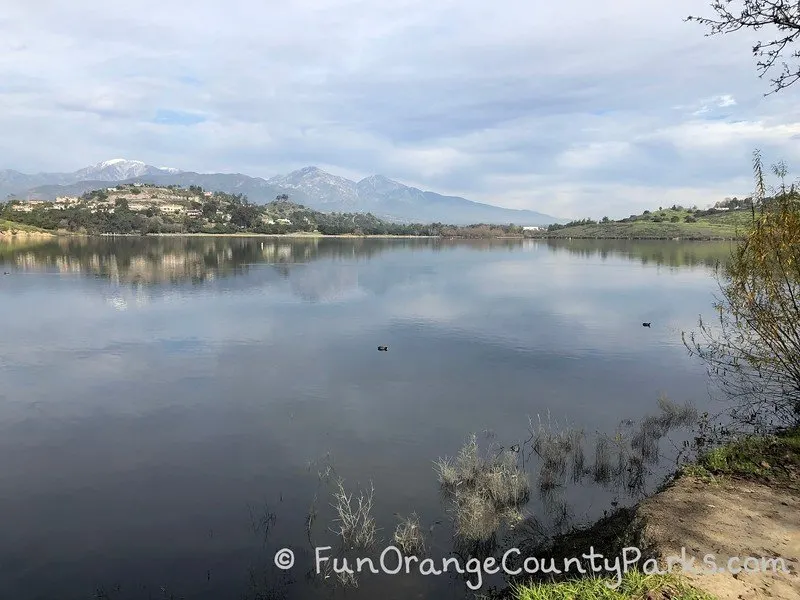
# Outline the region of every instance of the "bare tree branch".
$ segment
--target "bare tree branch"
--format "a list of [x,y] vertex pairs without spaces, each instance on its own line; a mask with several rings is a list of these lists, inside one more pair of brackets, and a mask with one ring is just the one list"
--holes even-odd
[[800,80],[800,49],[794,49],[794,45],[800,41],[800,2],[789,0],[732,0],[713,0],[711,7],[716,14],[717,18],[690,16],[685,20],[696,22],[708,28],[707,36],[733,33],[745,29],[759,31],[766,27],[772,29],[773,33],[768,41],[760,41],[751,49],[757,60],[758,78],[762,78],[769,72],[778,73],[770,81],[772,90],[764,95],[770,95],[788,87]]

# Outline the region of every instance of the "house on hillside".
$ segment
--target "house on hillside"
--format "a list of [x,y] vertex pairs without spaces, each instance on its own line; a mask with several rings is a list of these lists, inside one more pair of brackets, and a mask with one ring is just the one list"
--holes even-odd
[[15,204],[12,208],[14,211],[25,212],[30,212],[34,209],[46,203],[42,200],[26,200],[28,201],[19,204]]
[[80,199],[73,197],[59,196],[54,201],[54,208],[56,209],[63,210],[69,207],[69,205],[78,203]]

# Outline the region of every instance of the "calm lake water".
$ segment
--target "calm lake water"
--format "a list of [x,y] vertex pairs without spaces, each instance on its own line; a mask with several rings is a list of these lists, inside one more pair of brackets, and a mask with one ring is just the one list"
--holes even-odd
[[[638,420],[657,412],[659,395],[706,410],[710,403],[704,369],[686,354],[679,332],[695,327],[698,314],[710,315],[716,286],[711,267],[731,251],[728,243],[495,240],[470,243],[436,240],[221,238],[59,239],[39,245],[0,245],[0,358],[0,599],[177,598],[327,598],[341,595],[329,582],[313,582],[305,575],[314,566],[305,524],[316,493],[318,501],[312,536],[316,546],[335,545],[329,490],[317,475],[328,464],[352,492],[372,482],[381,549],[388,545],[398,517],[416,511],[429,537],[428,554],[440,558],[453,552],[452,531],[432,465],[439,456],[454,456],[473,432],[481,444],[522,445],[530,436],[528,418],[612,435],[622,419]],[[536,456],[527,463],[534,489],[525,511],[554,526],[597,518],[614,503],[636,500],[618,486],[568,482],[546,501],[536,491]],[[454,576],[425,577],[418,575],[365,575],[348,598],[464,598],[468,590]],[[662,440],[663,462],[648,478],[647,490],[657,484],[675,460],[675,447]],[[282,546],[296,550],[296,566],[286,575],[273,566],[273,554]]]

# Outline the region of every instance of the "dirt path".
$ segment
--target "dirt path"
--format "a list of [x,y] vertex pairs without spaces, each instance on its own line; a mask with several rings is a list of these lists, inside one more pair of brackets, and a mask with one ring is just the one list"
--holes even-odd
[[722,479],[711,483],[686,476],[661,493],[643,502],[637,510],[637,515],[644,524],[642,534],[646,543],[652,545],[662,557],[680,555],[682,546],[690,557],[696,557],[698,568],[704,568],[703,556],[713,554],[717,567],[726,567],[729,557],[739,557],[743,562],[746,557],[783,557],[790,573],[748,572],[687,575],[695,586],[712,594],[721,600],[753,600],[757,599],[800,600],[800,485],[774,487],[746,480]]

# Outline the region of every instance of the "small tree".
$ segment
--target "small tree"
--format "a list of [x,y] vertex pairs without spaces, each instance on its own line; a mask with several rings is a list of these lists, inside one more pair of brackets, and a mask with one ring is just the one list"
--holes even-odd
[[756,198],[760,199],[758,212],[754,209],[752,226],[745,241],[735,250],[728,264],[718,270],[721,294],[715,306],[719,314],[719,321],[713,326],[701,320],[698,335],[684,336],[684,341],[691,354],[697,354],[705,363],[711,376],[733,401],[732,414],[736,423],[757,427],[800,424],[800,197],[793,191],[766,200],[763,195],[764,186],[760,155],[756,152],[754,162],[756,181]]

